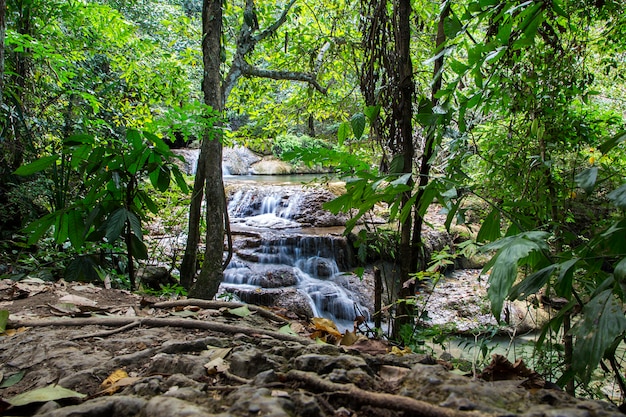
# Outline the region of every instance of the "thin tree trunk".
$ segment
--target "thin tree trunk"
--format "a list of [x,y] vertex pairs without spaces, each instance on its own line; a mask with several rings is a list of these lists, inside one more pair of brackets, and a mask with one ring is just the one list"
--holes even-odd
[[3,106],[4,86],[4,47],[5,43],[6,23],[6,0],[0,0],[0,110]]
[[[224,187],[222,175],[222,146],[220,132],[218,128],[213,127],[204,134],[201,156],[206,159],[203,163],[199,160],[198,166],[204,168],[205,178],[206,244],[202,268],[197,280],[190,290],[190,296],[209,300],[215,296],[223,277],[223,268],[225,205]],[[218,114],[223,108],[220,68],[221,60],[222,10],[222,0],[204,0],[202,16],[203,26],[203,38],[202,42],[204,73],[202,86],[205,104],[210,105]]]
[[[400,137],[401,147],[403,154],[403,172],[412,173],[414,153],[412,119],[412,103],[414,88],[412,66],[410,52],[410,23],[411,7],[410,0],[395,0],[394,4],[393,19],[394,24],[395,48],[397,63],[397,71],[398,93],[397,106],[394,106],[394,118],[399,128],[397,133]],[[409,214],[401,225],[400,246],[399,250],[400,258],[400,276],[401,284],[399,290],[399,302],[396,312],[393,329],[393,334],[397,339],[401,327],[413,322],[413,309],[411,304],[401,301],[415,294],[414,293],[415,284],[409,284],[411,269],[411,229],[412,219]],[[404,207],[411,197],[411,191],[406,191],[401,199]],[[411,178],[409,185],[413,183]]]

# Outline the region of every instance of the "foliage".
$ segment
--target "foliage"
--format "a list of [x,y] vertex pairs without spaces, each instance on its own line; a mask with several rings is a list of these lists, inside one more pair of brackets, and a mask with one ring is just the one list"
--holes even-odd
[[[91,135],[74,135],[65,139],[59,153],[45,156],[21,167],[15,173],[19,175],[27,176],[43,172],[52,178],[53,184],[50,205],[51,212],[40,219],[33,222],[26,228],[29,244],[36,243],[52,227],[56,244],[63,244],[68,240],[75,251],[81,251],[90,242],[105,242],[110,245],[123,238],[126,248],[131,287],[135,286],[132,266],[133,258],[146,259],[147,249],[143,240],[142,219],[145,219],[146,211],[157,212],[158,208],[141,183],[147,177],[154,189],[163,192],[169,188],[172,176],[183,192],[188,192],[187,185],[177,165],[172,162],[175,156],[161,139],[150,133],[129,129],[124,139],[101,140]],[[69,266],[67,272],[72,279],[83,279],[93,265],[90,257],[79,257],[76,264]]]

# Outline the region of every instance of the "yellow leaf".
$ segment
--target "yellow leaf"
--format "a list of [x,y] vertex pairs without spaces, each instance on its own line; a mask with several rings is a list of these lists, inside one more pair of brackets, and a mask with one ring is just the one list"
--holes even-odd
[[219,357],[212,360],[203,366],[206,368],[209,375],[215,375],[213,374],[223,373],[229,370],[230,366],[228,362],[226,362],[223,358]]
[[340,345],[349,346],[354,344],[358,339],[358,337],[355,332],[346,331],[342,338],[340,342]]
[[590,165],[594,165],[595,159],[594,155],[593,157],[592,155],[589,159],[589,163]]
[[393,346],[390,353],[399,356],[404,356],[404,355],[412,353],[411,349],[409,347],[405,347],[405,348],[401,350],[397,346]]
[[129,376],[127,372],[125,370],[121,369],[117,369],[106,378],[101,384],[100,388],[102,389],[106,389],[111,387],[117,382],[124,378],[128,378]]
[[339,340],[342,336],[337,327],[335,323],[331,320],[324,318],[315,317],[311,319],[311,320],[314,325],[315,329],[319,330],[324,331],[337,338]]

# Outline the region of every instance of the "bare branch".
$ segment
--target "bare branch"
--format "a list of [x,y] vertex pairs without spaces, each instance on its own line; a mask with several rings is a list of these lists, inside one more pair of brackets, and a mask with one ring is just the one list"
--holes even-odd
[[328,87],[324,88],[318,82],[315,75],[308,73],[293,71],[265,70],[246,64],[241,69],[242,75],[279,80],[287,80],[307,82],[317,90],[323,94],[327,94]]

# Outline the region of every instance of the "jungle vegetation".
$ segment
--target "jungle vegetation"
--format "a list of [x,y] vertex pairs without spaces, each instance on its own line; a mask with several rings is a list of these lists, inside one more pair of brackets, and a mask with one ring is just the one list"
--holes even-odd
[[[378,203],[388,204],[401,275],[392,338],[407,344],[415,332],[415,313],[411,298],[429,262],[424,256],[421,231],[427,207],[436,202],[447,212],[446,226],[465,223],[477,203],[480,227],[472,243],[492,255],[484,270],[490,272],[489,295],[494,316],[500,319],[505,299],[522,299],[540,292],[566,301],[546,327],[541,340],[557,340],[548,347],[558,353],[559,383],[571,392],[586,385],[598,367],[610,370],[623,392],[626,261],[626,148],[625,110],[626,18],[621,1],[544,0],[515,1],[337,0],[326,1],[204,0],[0,0],[0,275],[15,281],[35,272],[50,279],[98,280],[107,268],[135,288],[134,267],[149,257],[143,225],[164,208],[153,191],[181,194],[189,209],[187,247],[180,261],[180,281],[193,297],[213,298],[227,260],[221,255],[228,233],[221,168],[222,146],[236,144],[304,163],[329,165],[347,181],[347,193],[328,204],[329,211],[357,213],[347,225],[348,231]],[[202,151],[193,186],[179,170],[169,144],[197,142]],[[207,243],[200,270],[196,269],[200,239]],[[365,232],[359,235],[362,249],[372,243]],[[275,142],[275,138],[307,138],[300,147],[297,139]],[[201,222],[203,198],[208,206]]]

